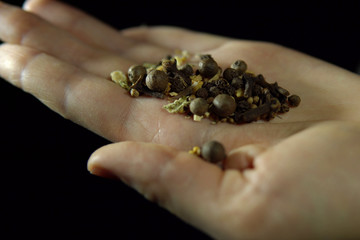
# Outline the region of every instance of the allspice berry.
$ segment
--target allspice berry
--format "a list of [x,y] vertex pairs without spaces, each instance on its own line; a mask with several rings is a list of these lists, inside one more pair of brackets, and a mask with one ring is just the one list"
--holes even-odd
[[153,70],[149,72],[149,73],[146,77],[145,84],[146,82],[146,85],[150,90],[158,92],[162,92],[165,91],[168,85],[168,77],[166,73],[162,71],[158,70]]
[[192,100],[189,107],[191,112],[196,115],[201,116],[205,114],[208,110],[209,103],[208,105],[207,101],[203,98],[194,98],[196,99]]
[[227,94],[220,94],[216,96],[213,101],[214,111],[218,116],[223,117],[227,117],[234,113],[236,109],[236,104],[235,99],[231,96]]
[[132,65],[128,70],[128,75],[130,82],[134,83],[140,78],[144,78],[147,73],[146,68],[144,66],[140,65]]
[[217,141],[212,140],[212,141],[207,142],[202,145],[200,151],[201,157],[205,160],[212,163],[217,163],[223,161],[225,158],[226,160],[226,154],[225,149],[223,145]]
[[288,97],[288,102],[291,107],[296,107],[300,104],[301,100],[299,96],[297,95],[292,95]]
[[208,55],[204,55],[201,57],[201,61],[199,63],[199,71],[202,76],[206,78],[210,78],[214,76],[219,71],[219,67],[215,60],[210,56]]
[[240,73],[244,73],[247,69],[247,64],[242,60],[237,60],[231,65],[231,69],[232,68],[240,72]]

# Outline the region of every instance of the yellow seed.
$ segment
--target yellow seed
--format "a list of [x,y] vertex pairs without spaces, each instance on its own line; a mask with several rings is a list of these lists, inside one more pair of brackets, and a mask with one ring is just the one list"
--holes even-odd
[[196,146],[194,147],[193,148],[193,149],[189,151],[190,154],[194,154],[195,155],[200,156],[201,151],[199,150],[201,150],[200,147]]
[[244,93],[243,89],[239,88],[240,89],[237,89],[235,94],[237,98],[238,97],[239,98],[243,96],[244,94]]
[[133,97],[139,97],[140,94],[139,93],[136,89],[131,89],[130,91],[130,95]]

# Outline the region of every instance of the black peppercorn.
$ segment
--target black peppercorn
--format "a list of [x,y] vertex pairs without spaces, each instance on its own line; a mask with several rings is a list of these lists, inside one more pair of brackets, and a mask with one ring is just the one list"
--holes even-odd
[[146,68],[144,66],[140,65],[132,65],[128,70],[128,75],[130,82],[134,83],[140,78],[144,78],[147,73]]
[[219,67],[215,60],[210,56],[208,55],[204,55],[201,57],[201,61],[199,63],[199,71],[202,76],[206,78],[210,78],[214,76],[219,71]]
[[233,78],[231,82],[231,85],[236,89],[242,88],[243,86],[243,82],[242,78],[238,77],[234,78]]
[[146,85],[150,90],[158,92],[164,92],[168,85],[168,77],[166,73],[162,71],[158,70],[152,70],[146,77]]
[[213,101],[214,111],[218,116],[223,117],[227,117],[234,113],[236,109],[236,103],[234,98],[227,94],[220,94],[216,96]]
[[182,72],[187,76],[191,76],[193,73],[194,72],[192,66],[190,64],[186,64],[182,66],[182,67],[178,70]]
[[208,106],[209,106],[207,102],[204,98],[197,98],[193,100],[192,100],[189,107],[191,112],[196,115],[201,116],[205,114],[208,110]]
[[225,149],[223,145],[217,141],[211,141],[204,143],[201,148],[200,153],[203,159],[209,162],[213,163],[217,163],[222,161],[226,158],[226,154]]
[[200,97],[206,99],[208,96],[208,90],[205,88],[199,88],[201,89],[197,90],[195,95],[197,96],[195,97]]
[[218,87],[214,86],[212,86],[209,90],[209,95],[213,97],[215,97],[221,93],[221,91]]

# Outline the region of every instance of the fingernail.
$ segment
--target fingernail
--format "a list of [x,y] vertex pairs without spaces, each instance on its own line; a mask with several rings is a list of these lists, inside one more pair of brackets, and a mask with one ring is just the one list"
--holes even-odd
[[119,180],[119,178],[115,175],[109,171],[100,167],[92,167],[88,168],[89,172],[93,175],[94,175],[105,178],[110,179]]

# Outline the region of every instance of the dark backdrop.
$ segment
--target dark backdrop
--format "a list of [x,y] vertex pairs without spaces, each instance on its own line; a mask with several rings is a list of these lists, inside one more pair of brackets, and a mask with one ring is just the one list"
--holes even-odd
[[[4,81],[0,81],[1,135],[1,199],[6,201],[0,207],[1,211],[0,216],[7,224],[0,227],[14,234],[24,233],[31,237],[50,233],[49,239],[56,235],[81,236],[88,234],[108,234],[118,239],[142,239],[143,233],[154,239],[209,239],[209,238],[157,206],[148,202],[141,196],[121,183],[92,176],[86,170],[87,159],[95,149],[108,143],[108,141],[61,117],[48,109],[33,97],[12,86]],[[333,63],[354,72],[359,62],[359,37],[358,32],[360,28],[359,1],[289,1],[285,3],[270,1],[123,1],[101,1],[73,1],[73,4],[119,29],[142,24],[154,25],[161,24],[172,25],[239,38],[269,41],[288,46]],[[21,6],[23,1],[7,1]]]

